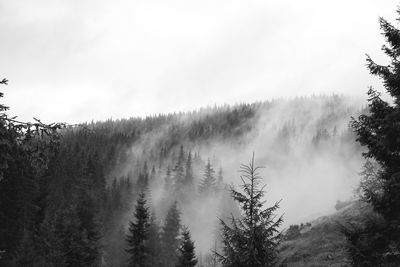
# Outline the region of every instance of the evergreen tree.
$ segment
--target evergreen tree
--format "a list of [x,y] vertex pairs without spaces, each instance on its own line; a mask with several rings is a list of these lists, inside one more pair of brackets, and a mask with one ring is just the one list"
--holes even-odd
[[191,240],[191,236],[189,230],[185,227],[182,232],[181,244],[180,244],[178,257],[176,267],[194,267],[197,263],[197,259],[196,259],[194,242]]
[[[363,155],[368,159],[373,159],[380,165],[380,169],[375,178],[380,185],[380,191],[363,187],[363,196],[372,206],[376,213],[375,217],[368,219],[363,228],[349,229],[345,230],[349,243],[349,252],[354,266],[400,266],[400,147],[400,64],[399,60],[400,54],[400,30],[384,19],[379,18],[380,26],[387,43],[381,48],[390,59],[390,64],[386,66],[378,65],[367,55],[367,65],[371,74],[380,77],[388,94],[392,99],[388,102],[382,99],[377,91],[371,88],[368,93],[369,99],[369,113],[352,120],[352,126],[357,134],[357,141],[368,149]],[[400,7],[397,12],[400,16]]]
[[179,244],[179,240],[180,218],[180,213],[177,207],[177,202],[175,201],[173,205],[169,208],[162,231],[161,238],[162,249],[163,259],[163,267],[171,267],[175,266],[177,258],[177,255],[176,255]]
[[219,254],[219,259],[223,266],[259,267],[271,266],[275,263],[277,255],[276,249],[280,239],[278,228],[282,222],[282,217],[276,218],[274,213],[279,207],[279,202],[270,207],[263,209],[264,202],[262,200],[265,194],[264,187],[260,187],[260,182],[261,178],[258,172],[260,167],[254,167],[254,153],[251,162],[247,165],[242,165],[240,169],[241,175],[243,194],[231,188],[231,193],[234,200],[238,202],[242,211],[241,218],[235,218],[232,216],[230,224],[220,220],[222,227],[222,233],[223,253]]
[[203,194],[208,194],[216,190],[216,185],[215,172],[210,162],[210,159],[208,159],[208,161],[205,167],[204,173],[204,177],[200,184],[199,188],[199,192]]
[[[8,107],[0,103],[0,265],[9,266],[13,264],[12,259],[16,265],[23,264],[32,260],[34,265],[39,260],[37,248],[31,248],[35,241],[35,231],[39,226],[44,216],[46,205],[46,195],[49,189],[45,177],[50,163],[59,151],[59,140],[60,136],[58,130],[66,126],[62,124],[56,124],[46,125],[37,120],[33,123],[20,122],[7,114]],[[8,80],[2,79],[0,84],[7,84]],[[0,92],[0,100],[4,93]]]
[[140,193],[139,197],[138,197],[134,216],[136,220],[129,222],[129,228],[127,238],[128,247],[126,251],[130,254],[129,265],[131,267],[141,267],[150,266],[150,249],[148,245],[149,235],[150,218],[150,214],[148,208],[146,204],[146,197],[144,193]]

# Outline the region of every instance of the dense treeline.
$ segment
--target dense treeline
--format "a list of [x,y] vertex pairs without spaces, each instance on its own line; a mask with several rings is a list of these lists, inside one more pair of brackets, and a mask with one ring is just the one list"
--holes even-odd
[[[137,174],[131,173],[125,177],[112,178],[109,174],[120,164],[124,164],[126,160],[124,150],[147,132],[168,122],[169,140],[165,141],[159,155],[159,159],[168,157],[169,151],[184,133],[193,138],[222,132],[221,128],[232,129],[238,128],[237,132],[226,131],[227,135],[240,135],[241,128],[235,125],[255,114],[249,105],[239,106],[240,112],[235,109],[231,112],[229,108],[216,112],[220,117],[206,115],[204,120],[199,119],[189,126],[179,124],[175,116],[160,116],[152,118],[116,122],[95,123],[74,127],[57,124],[45,125],[39,122],[32,124],[24,124],[9,118],[6,112],[7,106],[1,105],[1,149],[0,214],[1,221],[0,242],[0,265],[25,266],[97,266],[105,264],[109,266],[124,265],[124,259],[128,259],[125,240],[126,230],[123,225],[123,219],[139,192],[145,189],[155,176],[155,166],[148,170],[146,160],[142,170]],[[193,176],[191,152],[186,156],[181,145],[177,163],[170,171],[174,176],[165,181],[165,190],[178,194],[177,199],[183,199],[188,190],[195,190]],[[175,225],[175,234],[168,238],[168,231],[172,215],[168,212],[166,216],[166,223],[161,230],[154,213],[149,216],[149,225],[153,232],[153,238],[158,239],[165,252],[165,257],[175,261],[175,251],[180,245],[171,246],[172,240],[177,239],[180,232],[180,224]],[[190,251],[191,242],[189,233],[186,229],[183,233],[186,243],[182,243],[181,255],[180,261],[184,261]],[[218,119],[227,122],[229,126],[217,123]],[[198,154],[192,159],[199,164]],[[208,191],[215,190],[210,187]]]
[[[203,223],[213,220],[197,214],[197,208],[204,209],[211,205],[223,219],[233,214],[237,218],[241,217],[240,205],[232,200],[230,190],[224,180],[223,158],[214,155],[208,159],[195,146],[202,143],[209,144],[214,140],[222,140],[228,143],[244,144],[261,122],[260,118],[274,115],[280,104],[275,101],[210,108],[190,113],[182,113],[113,121],[95,122],[73,126],[58,124],[46,125],[41,123],[27,124],[11,120],[5,106],[1,105],[0,200],[0,266],[125,266],[137,262],[136,257],[141,253],[145,266],[161,266],[188,265],[212,266],[217,264],[219,249],[226,244],[218,229],[212,230],[215,237],[215,249],[204,255],[195,254],[196,240],[192,240],[191,229],[183,225],[181,216],[190,216]],[[348,129],[337,129],[336,125],[340,119],[354,112],[347,109],[341,96],[311,98],[299,98],[285,104],[297,112],[306,106],[298,121],[290,119],[274,132],[276,143],[283,150],[304,131],[308,131],[302,118],[307,118],[307,112],[317,105],[328,106],[312,131],[308,142],[316,150],[338,144],[352,144],[354,136]],[[139,230],[144,232],[142,239],[136,240]],[[271,251],[271,261],[275,257]]]

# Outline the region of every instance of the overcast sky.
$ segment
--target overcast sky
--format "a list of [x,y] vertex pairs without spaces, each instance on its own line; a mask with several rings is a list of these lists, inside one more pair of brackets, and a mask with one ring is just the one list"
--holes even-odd
[[378,24],[379,15],[394,21],[398,2],[393,0],[290,0],[234,1],[205,0],[199,1],[146,0],[140,1],[126,0],[88,0],[0,0],[0,78],[5,77],[10,80],[9,86],[1,88],[7,95],[2,101],[11,106],[11,113],[27,120],[35,116],[47,122],[56,121],[76,122],[148,115],[160,113],[194,109],[202,106],[228,104],[302,95],[339,93],[364,96],[368,85],[379,85],[378,81],[370,76],[365,67],[365,52],[375,59],[384,61],[380,48],[383,43]]

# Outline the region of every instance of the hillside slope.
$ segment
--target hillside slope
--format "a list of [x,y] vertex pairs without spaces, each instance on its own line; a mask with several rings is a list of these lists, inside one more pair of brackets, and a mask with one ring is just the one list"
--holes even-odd
[[346,240],[341,231],[341,227],[351,222],[357,224],[364,218],[364,215],[370,212],[370,207],[363,203],[356,201],[349,205],[328,216],[320,217],[313,221],[299,226],[293,226],[285,232],[286,240],[280,245],[280,266],[305,266],[309,267],[314,266],[350,266],[348,260],[346,250]]

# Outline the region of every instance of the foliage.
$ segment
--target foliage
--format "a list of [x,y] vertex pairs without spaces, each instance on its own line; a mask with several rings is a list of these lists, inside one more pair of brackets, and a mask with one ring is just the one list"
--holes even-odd
[[[33,260],[39,264],[43,256],[41,252],[31,247],[35,241],[39,227],[44,217],[46,207],[43,201],[48,191],[47,177],[50,166],[58,154],[60,146],[60,132],[66,125],[62,123],[45,124],[36,118],[34,123],[17,121],[16,117],[10,117],[6,111],[10,108],[0,103],[0,252],[0,264],[16,265]],[[8,81],[4,78],[0,84],[8,85]],[[0,99],[5,95],[0,91]],[[25,248],[30,247],[29,252]]]
[[177,207],[177,202],[173,202],[175,203],[169,208],[162,231],[161,236],[161,240],[163,259],[163,266],[167,267],[171,267],[175,265],[177,261],[177,250],[179,246],[179,241],[178,236],[179,238],[180,222],[180,213]]
[[[364,227],[352,229],[346,232],[349,242],[349,251],[354,266],[398,266],[400,262],[400,196],[398,192],[400,192],[400,112],[400,30],[381,17],[380,25],[387,43],[381,48],[390,59],[390,64],[386,66],[376,64],[367,54],[367,65],[370,73],[382,79],[384,87],[391,98],[390,102],[383,100],[378,92],[371,88],[368,92],[369,100],[369,113],[352,120],[352,126],[357,135],[357,141],[368,149],[364,154],[366,158],[376,161],[380,169],[375,175],[374,182],[369,179],[369,185],[363,187],[363,198],[372,205],[377,215],[372,218],[368,218]],[[397,13],[400,14],[400,8]]]
[[199,188],[199,192],[203,194],[209,194],[216,191],[216,184],[215,171],[212,166],[210,162],[210,159],[208,159],[207,163],[204,170],[204,177],[200,184]]
[[150,247],[148,246],[149,242],[150,213],[146,204],[146,197],[144,193],[141,193],[138,197],[134,216],[136,220],[129,223],[129,228],[127,238],[128,247],[126,251],[130,254],[129,267],[141,267],[150,266]]
[[242,165],[240,169],[241,175],[243,194],[231,188],[232,197],[238,202],[242,211],[242,216],[237,219],[232,216],[229,224],[222,220],[220,220],[222,227],[222,231],[223,253],[218,256],[223,266],[247,266],[252,267],[273,265],[276,261],[277,254],[276,249],[281,238],[278,228],[283,221],[282,217],[276,218],[275,212],[279,207],[279,201],[272,206],[265,209],[263,208],[264,204],[263,198],[265,194],[264,187],[260,187],[260,180],[262,179],[258,172],[261,167],[255,167],[254,162],[254,153],[251,162],[247,165]]
[[191,240],[191,236],[189,230],[186,228],[183,229],[182,234],[181,243],[179,249],[179,253],[177,262],[176,267],[194,267],[197,263],[197,259],[196,259],[194,242]]

